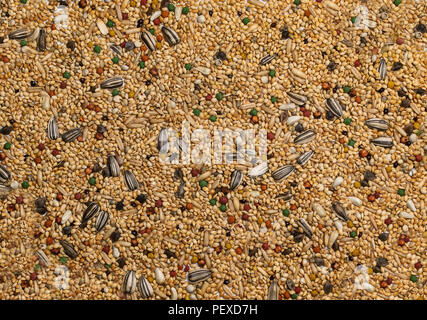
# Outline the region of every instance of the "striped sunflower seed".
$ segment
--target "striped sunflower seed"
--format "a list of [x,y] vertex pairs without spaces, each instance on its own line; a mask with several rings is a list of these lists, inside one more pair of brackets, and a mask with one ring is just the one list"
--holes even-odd
[[109,155],[107,159],[107,163],[110,173],[111,176],[114,177],[118,177],[120,173],[120,169],[119,165],[115,156],[111,155]]
[[275,277],[275,279],[273,279],[269,287],[268,292],[267,300],[278,300],[279,290],[278,281]]
[[331,113],[337,117],[341,117],[343,116],[343,112],[342,107],[338,101],[334,98],[331,97],[326,99],[326,104],[327,108]]
[[387,72],[387,64],[384,58],[381,58],[380,63],[378,68],[378,72],[380,76],[380,80],[384,80],[386,78]]
[[129,190],[131,191],[135,190],[139,188],[139,184],[135,176],[131,171],[127,170],[124,171],[124,176],[126,184]]
[[70,243],[65,240],[61,240],[59,241],[63,248],[66,255],[73,259],[75,259],[78,255],[78,253]]
[[39,52],[43,52],[46,50],[47,46],[47,35],[45,30],[44,29],[40,29],[39,34],[37,41],[37,49]]
[[26,28],[20,28],[9,33],[8,35],[9,39],[16,40],[20,40],[25,39],[31,35],[32,33],[32,31],[31,31]]
[[47,130],[47,135],[50,140],[55,140],[59,138],[60,137],[57,120],[55,117],[53,117],[49,120]]
[[302,166],[313,156],[314,152],[315,151],[311,151],[313,150],[306,152],[302,154],[297,158],[296,162],[300,165]]
[[311,130],[306,130],[306,131],[297,136],[294,140],[294,143],[298,145],[300,145],[305,144],[310,142],[314,139],[316,134]]
[[393,145],[393,140],[391,137],[387,136],[381,136],[383,137],[378,137],[374,139],[371,139],[370,142],[375,145],[378,146],[386,148],[391,148]]
[[348,217],[345,209],[340,202],[333,202],[332,204],[332,208],[334,212],[338,215],[339,218],[345,221],[348,221],[349,219]]
[[101,209],[100,208],[99,204],[95,202],[91,202],[86,209],[83,214],[81,221],[81,225],[84,226],[86,225],[88,221],[94,217],[95,215],[99,213]]
[[122,287],[122,291],[127,294],[130,294],[134,292],[136,287],[136,275],[135,271],[131,270],[129,271],[127,271],[123,280]]
[[62,134],[62,140],[65,142],[71,142],[78,138],[78,137],[82,135],[82,129],[80,128],[73,128]]
[[281,199],[285,201],[288,201],[292,199],[293,197],[293,195],[290,190],[285,191],[287,192],[281,193],[278,195],[277,195],[275,199]]
[[184,198],[185,190],[185,188],[184,190],[186,184],[185,182],[181,182],[176,193],[175,194],[176,197],[180,199]]
[[307,103],[307,97],[302,95],[290,92],[287,93],[287,94],[292,102],[297,105],[301,106]]
[[197,269],[199,270],[190,271],[188,274],[188,281],[191,283],[195,283],[203,281],[207,279],[212,276],[212,271],[207,269]]
[[1,183],[5,183],[11,178],[11,174],[6,167],[0,164],[0,181]]
[[274,55],[267,55],[261,59],[259,64],[262,65],[267,65],[272,62],[272,60],[276,58],[276,54],[272,54]]
[[137,284],[137,287],[140,293],[143,298],[148,298],[152,296],[153,294],[153,289],[150,283],[145,277],[141,276]]
[[149,50],[154,51],[156,48],[156,40],[153,35],[149,32],[147,31],[143,31],[141,35],[141,39],[147,47]]
[[370,119],[369,119],[364,123],[371,129],[376,129],[381,131],[385,131],[389,129],[389,122],[383,119],[373,118]]
[[234,190],[235,189],[241,184],[243,177],[243,175],[241,171],[239,170],[234,170],[231,175],[230,187],[230,191]]
[[313,234],[313,232],[311,228],[303,218],[302,218],[297,221],[297,222],[301,227],[306,235],[307,235],[307,237],[311,238]]
[[121,56],[123,55],[123,51],[122,47],[118,46],[120,45],[113,44],[111,45],[110,46],[111,51],[114,51],[112,52]]
[[97,232],[100,232],[106,225],[108,221],[110,216],[108,212],[104,211],[101,211],[98,215],[96,220],[95,223],[95,228]]
[[40,249],[36,251],[36,255],[38,258],[41,264],[45,266],[49,266],[50,265],[50,261],[48,257],[46,255],[43,250]]
[[180,39],[176,32],[172,29],[164,26],[161,29],[161,31],[165,39],[171,47],[179,43],[180,41]]
[[285,165],[272,173],[272,176],[275,181],[279,181],[284,179],[288,177],[295,169],[296,168],[292,165]]
[[115,76],[107,79],[100,83],[100,88],[103,89],[107,89],[111,90],[119,88],[123,86],[124,84],[124,78],[117,76]]

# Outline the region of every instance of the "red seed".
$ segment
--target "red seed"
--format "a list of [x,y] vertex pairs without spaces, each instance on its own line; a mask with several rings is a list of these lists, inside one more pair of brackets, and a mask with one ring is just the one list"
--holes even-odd
[[387,218],[386,218],[384,222],[385,222],[386,225],[388,225],[392,224],[392,221],[390,217],[389,217]]
[[160,20],[161,19],[157,18],[153,20],[153,23],[156,25],[160,25]]
[[396,44],[401,45],[404,43],[404,39],[402,38],[397,38],[396,40]]
[[339,35],[341,34],[341,30],[337,29],[336,31],[338,36]]
[[42,143],[41,143],[36,147],[41,151],[43,151],[45,148],[44,144]]
[[182,270],[183,269],[183,265],[178,265],[178,270]]
[[108,247],[107,245],[103,247],[102,251],[106,253],[107,254],[108,254],[110,250],[109,245]]
[[243,220],[247,221],[249,218],[248,214],[243,214],[242,216],[242,220]]
[[66,82],[62,81],[61,80],[60,87],[61,89],[65,89],[67,86]]
[[411,240],[410,239],[409,236],[405,235],[403,238],[404,242],[407,243]]
[[374,195],[375,199],[381,198],[379,197],[381,196],[379,191],[375,191]]
[[356,67],[359,67],[361,64],[359,59],[358,59],[354,62],[354,66]]
[[184,270],[186,272],[188,272],[190,269],[190,265],[185,265]]
[[191,174],[194,178],[195,177],[200,174],[199,170],[194,168],[194,169],[191,170]]
[[140,3],[141,7],[142,6],[147,4],[147,0],[141,0]]
[[38,273],[34,272],[30,274],[30,280],[31,280],[35,281],[37,278],[37,274]]
[[383,281],[380,282],[380,286],[383,288],[386,288],[387,286],[387,282],[383,280]]
[[127,20],[128,18],[128,13],[122,13],[122,18],[123,20]]
[[372,194],[371,193],[368,197],[368,201],[371,202],[373,202],[375,200],[375,196]]
[[306,111],[303,111],[303,116],[306,117],[310,117],[311,113],[312,112],[308,110],[304,110]]
[[222,196],[219,200],[220,203],[223,204],[227,204],[228,202],[228,198],[224,196]]
[[267,242],[266,242],[262,244],[262,248],[265,250],[268,250],[269,246]]
[[301,287],[297,286],[296,288],[295,286],[295,291],[298,295],[301,291]]
[[245,211],[249,211],[250,209],[250,205],[248,204],[244,204],[244,207],[243,207]]
[[422,156],[423,155],[419,154],[415,156],[415,158],[417,162],[421,162],[422,160]]
[[163,203],[162,200],[158,199],[160,200],[156,200],[155,202],[155,206],[158,207],[162,207]]
[[209,95],[206,95],[205,99],[208,101],[211,101],[213,97],[211,94],[207,94]]
[[16,203],[18,204],[22,204],[23,202],[23,197],[22,196],[18,196],[16,199]]
[[176,273],[173,269],[171,272],[170,270],[170,275],[171,277],[175,277],[176,275]]
[[388,277],[386,281],[388,285],[391,285],[392,283],[392,278],[390,277]]
[[418,270],[418,269],[422,268],[422,264],[420,262],[416,262],[418,263],[415,263],[414,267]]
[[272,140],[274,140],[275,136],[274,133],[270,132],[268,132],[267,135],[267,139]]
[[306,110],[305,107],[301,106],[300,109],[301,112],[304,112]]
[[81,193],[76,193],[74,197],[75,197],[76,200],[80,200],[82,197]]

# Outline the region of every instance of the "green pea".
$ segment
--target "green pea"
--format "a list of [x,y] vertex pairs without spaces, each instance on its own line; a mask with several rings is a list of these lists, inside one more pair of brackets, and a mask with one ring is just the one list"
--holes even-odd
[[93,186],[94,185],[96,184],[96,179],[93,177],[91,177],[88,181],[89,184]]
[[223,98],[223,94],[220,92],[215,95],[217,96],[215,96],[218,101],[222,100]]
[[209,202],[211,206],[212,206],[216,205],[216,200],[215,199],[211,199]]
[[351,119],[347,117],[347,118],[344,119],[344,123],[347,125],[350,125],[352,121]]
[[26,189],[30,188],[28,187],[30,186],[28,181],[24,181],[23,183],[22,181],[22,188]]
[[192,65],[188,63],[185,64],[185,69],[187,70],[191,70],[192,69]]
[[416,275],[411,275],[410,277],[410,281],[414,282],[414,283],[418,282],[418,276]]
[[354,147],[355,143],[356,142],[352,139],[350,139],[348,145],[352,147]]
[[355,231],[351,231],[350,233],[350,237],[355,238],[357,234]]
[[25,40],[21,40],[20,43],[21,46],[26,46],[27,45],[27,41]]
[[139,67],[142,69],[145,68],[145,62],[144,61],[140,61],[139,63]]
[[11,143],[7,142],[4,144],[4,149],[9,150],[11,149]]
[[226,205],[222,204],[219,208],[222,212],[225,212],[227,208]]
[[201,112],[201,110],[196,108],[194,109],[193,110],[193,114],[197,116],[200,116]]
[[108,20],[106,24],[106,26],[111,28],[112,27],[114,26],[114,22],[110,20]]
[[217,119],[217,117],[213,115],[212,114],[209,118],[209,119],[211,122],[215,122]]
[[203,188],[203,187],[207,187],[208,184],[206,180],[202,180],[199,182],[199,186]]
[[274,70],[270,70],[269,72],[269,76],[272,77],[274,77],[276,75],[276,71]]
[[168,5],[168,10],[170,11],[174,11],[175,9],[175,8],[174,4],[170,3]]
[[404,196],[405,194],[405,190],[404,189],[400,189],[399,187],[398,192],[398,193],[400,196]]
[[182,13],[183,14],[188,14],[189,13],[189,9],[186,5],[184,8],[183,6]]
[[295,0],[293,3],[296,5],[300,5],[301,3],[301,1],[299,0]]
[[115,89],[112,91],[112,96],[120,95],[118,94],[120,93],[119,90]]
[[99,54],[101,51],[101,47],[97,45],[95,45],[94,48],[94,52]]
[[343,89],[344,93],[349,93],[351,91],[351,87],[349,86],[344,86]]
[[66,72],[63,73],[63,77],[67,79],[69,79],[71,77],[70,73],[66,71]]
[[355,23],[356,19],[357,18],[353,16],[352,18],[351,16],[351,22],[354,23]]
[[246,19],[245,17],[242,21],[244,25],[247,25],[250,21],[250,19],[246,17]]
[[256,109],[252,109],[250,112],[250,115],[255,116],[259,113],[258,112]]
[[65,264],[67,263],[68,259],[68,258],[64,256],[59,259],[60,263]]
[[271,102],[274,103],[276,103],[278,100],[278,98],[274,96],[271,97]]
[[283,209],[282,212],[283,215],[287,217],[290,215],[290,210],[288,209]]
[[399,6],[397,5],[401,4],[401,0],[395,0],[394,3],[395,6]]
[[115,64],[117,64],[119,62],[119,58],[116,56],[112,58],[112,62]]

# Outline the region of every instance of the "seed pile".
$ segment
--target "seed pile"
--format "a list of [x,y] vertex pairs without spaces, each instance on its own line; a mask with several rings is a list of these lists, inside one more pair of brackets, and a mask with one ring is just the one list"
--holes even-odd
[[[213,0],[182,2],[150,0],[99,1],[93,0],[66,1],[1,0],[0,64],[0,299],[424,299],[426,290],[426,125],[426,1],[408,0],[351,1],[329,0],[262,1],[258,0],[217,2]],[[166,165],[159,160],[170,156],[166,128],[180,130],[182,121],[189,121],[191,129],[204,128],[212,131],[216,128],[268,130],[267,160],[250,164]],[[179,140],[179,148],[185,148],[185,140]]]

